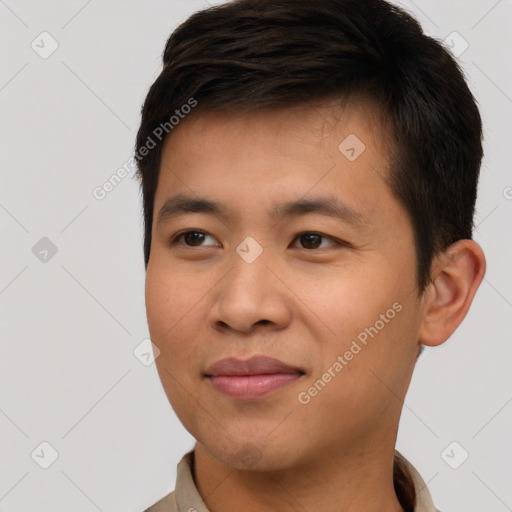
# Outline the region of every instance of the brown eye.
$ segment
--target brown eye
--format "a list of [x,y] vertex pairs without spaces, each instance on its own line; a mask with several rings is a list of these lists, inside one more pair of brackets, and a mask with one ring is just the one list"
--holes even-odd
[[301,242],[305,247],[306,248],[310,249],[314,249],[318,248],[321,244],[321,240],[323,237],[319,235],[313,234],[304,234],[299,237],[299,238]]
[[192,232],[185,233],[183,237],[184,241],[189,245],[196,246],[196,243],[200,245],[203,240],[205,236],[204,233],[197,232],[191,231]]
[[[172,245],[183,245],[186,247],[201,247],[205,239],[208,235],[202,231],[194,230],[189,230],[181,233],[176,236],[172,241]],[[185,244],[179,243],[182,238],[185,242]]]
[[329,240],[331,241],[333,246],[342,245],[330,237],[319,233],[307,232],[299,234],[296,238],[296,240],[299,240],[303,248],[309,250],[318,249],[322,243],[322,239]]

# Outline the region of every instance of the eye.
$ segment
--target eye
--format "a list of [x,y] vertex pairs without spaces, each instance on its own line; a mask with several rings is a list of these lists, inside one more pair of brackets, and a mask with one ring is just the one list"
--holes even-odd
[[172,241],[171,245],[184,245],[180,243],[179,244],[179,240],[183,238],[186,242],[185,247],[200,247],[205,238],[209,236],[206,232],[201,231],[197,230],[190,230],[179,233]]
[[321,243],[321,238],[332,241],[333,246],[340,245],[347,245],[342,242],[327,236],[320,233],[312,232],[305,232],[300,234],[293,240],[299,240],[304,245],[306,245],[305,249],[309,250],[314,249],[318,249],[322,242]]

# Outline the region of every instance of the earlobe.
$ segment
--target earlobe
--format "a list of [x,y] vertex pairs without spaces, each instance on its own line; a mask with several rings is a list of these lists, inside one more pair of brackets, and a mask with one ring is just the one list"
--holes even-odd
[[423,315],[417,342],[429,346],[437,346],[442,344],[450,337],[466,316],[477,290],[483,279],[486,268],[485,256],[480,246],[474,241],[465,239],[457,242],[448,247],[444,252],[435,257],[432,267],[432,281],[425,292]]

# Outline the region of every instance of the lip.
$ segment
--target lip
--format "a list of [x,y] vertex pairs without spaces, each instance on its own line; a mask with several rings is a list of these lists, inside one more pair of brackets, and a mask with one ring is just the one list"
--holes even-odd
[[241,360],[234,358],[229,358],[221,360],[212,365],[205,371],[205,375],[216,390],[233,398],[244,399],[254,399],[261,398],[279,390],[300,378],[305,372],[299,368],[287,364],[277,359],[263,356],[255,356],[246,360]]

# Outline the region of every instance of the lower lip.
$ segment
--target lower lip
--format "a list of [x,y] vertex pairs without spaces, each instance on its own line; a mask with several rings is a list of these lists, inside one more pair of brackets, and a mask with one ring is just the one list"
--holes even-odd
[[231,397],[243,399],[249,399],[260,398],[280,389],[288,385],[292,382],[298,379],[301,375],[297,373],[291,374],[272,374],[241,376],[210,376],[209,378],[214,388],[219,391]]

